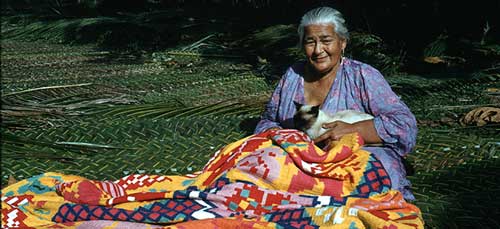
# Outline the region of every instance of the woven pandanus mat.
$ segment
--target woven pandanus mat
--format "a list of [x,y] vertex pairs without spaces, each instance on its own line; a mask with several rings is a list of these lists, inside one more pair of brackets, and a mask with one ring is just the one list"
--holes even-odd
[[[212,117],[200,117],[160,119],[154,121],[141,119],[116,119],[106,122],[92,121],[64,126],[34,131],[3,132],[6,137],[8,133],[14,135],[16,143],[8,142],[2,144],[2,185],[6,182],[9,175],[19,179],[50,171],[81,175],[93,179],[103,179],[114,180],[131,173],[166,174],[183,174],[198,171],[219,148],[248,134],[249,128],[240,125],[250,117],[240,116],[232,116]],[[81,143],[94,144],[89,146]]]
[[426,223],[429,227],[438,228],[498,228],[500,224],[498,217],[500,202],[498,196],[500,192],[500,159],[493,159],[480,162],[474,162],[459,166],[444,169],[440,169],[430,172],[420,172],[411,178],[415,195],[417,199],[415,203],[422,211]]
[[441,120],[443,117],[455,119],[474,108],[484,106],[500,106],[498,94],[495,96],[487,91],[493,89],[500,87],[500,75],[481,72],[477,72],[458,78],[428,78],[421,76],[414,76],[386,77],[393,89],[411,109],[418,119],[423,120]]
[[431,228],[499,228],[500,222],[497,216],[500,214],[500,199],[498,195],[500,188],[500,135],[492,133],[498,133],[497,127],[484,127],[476,130],[469,128],[442,130],[438,130],[430,128],[421,128],[416,149],[408,158],[415,168],[416,173],[410,177],[416,198],[415,204],[420,207],[427,225]]

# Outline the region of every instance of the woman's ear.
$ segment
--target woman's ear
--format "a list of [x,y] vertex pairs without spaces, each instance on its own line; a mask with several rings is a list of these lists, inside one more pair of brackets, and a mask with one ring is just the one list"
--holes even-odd
[[343,54],[346,47],[347,43],[346,39],[342,39],[341,44],[342,50],[342,52]]

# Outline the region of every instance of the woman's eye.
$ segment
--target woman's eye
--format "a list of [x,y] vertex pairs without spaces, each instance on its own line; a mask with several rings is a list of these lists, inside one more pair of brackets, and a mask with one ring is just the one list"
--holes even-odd
[[333,42],[333,40],[322,40],[322,43],[327,44],[329,44]]

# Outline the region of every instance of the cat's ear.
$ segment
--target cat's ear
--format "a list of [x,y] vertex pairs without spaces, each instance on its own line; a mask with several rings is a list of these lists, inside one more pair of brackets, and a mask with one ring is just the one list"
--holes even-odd
[[295,101],[293,101],[296,108],[296,110],[300,110],[300,109],[303,105]]

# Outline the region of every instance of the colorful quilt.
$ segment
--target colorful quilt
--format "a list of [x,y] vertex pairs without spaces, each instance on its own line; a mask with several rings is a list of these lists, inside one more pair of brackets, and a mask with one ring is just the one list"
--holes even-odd
[[202,171],[183,176],[170,176],[137,174],[124,177],[116,181],[104,181],[90,180],[83,177],[49,172],[23,180],[2,189],[2,228],[200,228],[369,228],[423,228],[424,223],[419,208],[404,201],[401,193],[391,189],[391,182],[381,163],[368,152],[361,149],[363,141],[357,134],[346,135],[339,141],[334,143],[325,151],[315,146],[307,136],[296,130],[285,129],[269,131],[242,139],[218,150]]

